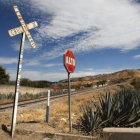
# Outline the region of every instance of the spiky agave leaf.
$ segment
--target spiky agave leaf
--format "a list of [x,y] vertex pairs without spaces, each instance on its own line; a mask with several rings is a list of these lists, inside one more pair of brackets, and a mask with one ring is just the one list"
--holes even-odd
[[[117,93],[112,96],[111,106],[110,110],[107,110],[109,106],[105,106],[107,109],[106,109],[108,112],[101,110],[104,112],[110,114],[107,119],[105,126],[124,126],[122,127],[128,126],[132,126],[132,124],[140,119],[140,113],[137,112],[140,110],[139,101],[138,93],[133,91],[129,89],[124,89]],[[105,98],[105,104],[109,104],[110,102],[111,101],[107,99],[109,98]],[[107,97],[107,96],[108,95],[104,96]]]
[[81,110],[83,114],[80,118],[79,123],[80,121],[79,126],[81,130],[86,132],[87,134],[92,133],[99,129],[101,127],[100,124],[100,120],[101,122],[98,111],[99,109],[98,105],[92,101],[90,103],[89,101],[86,105],[86,107],[81,107]]

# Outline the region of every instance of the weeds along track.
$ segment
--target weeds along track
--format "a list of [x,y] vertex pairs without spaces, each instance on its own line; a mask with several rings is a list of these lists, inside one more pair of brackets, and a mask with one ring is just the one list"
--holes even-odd
[[[71,91],[71,95],[81,94],[86,93],[97,91],[102,90],[109,88],[115,87],[115,86],[127,84],[129,82],[125,82],[117,84],[106,86],[96,88],[92,88],[78,91],[72,92]],[[46,101],[47,103],[47,97],[40,97],[42,98],[31,99],[20,101],[18,102],[18,106],[26,106],[32,104],[38,103],[40,102],[44,102]],[[0,104],[0,111],[8,109],[13,107],[13,101],[12,103],[8,103]],[[64,93],[66,94],[56,95],[54,95],[50,97],[50,101],[52,101],[63,97],[68,96],[68,93]]]

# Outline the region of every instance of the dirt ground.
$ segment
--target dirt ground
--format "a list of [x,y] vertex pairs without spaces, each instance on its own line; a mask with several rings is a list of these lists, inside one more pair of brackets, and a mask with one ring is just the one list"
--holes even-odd
[[44,135],[34,134],[35,133],[29,134],[19,134],[15,133],[14,138],[10,138],[12,137],[9,135],[10,134],[6,132],[1,129],[0,130],[0,140],[45,140],[45,136]]
[[[46,104],[43,104],[41,107],[37,108],[30,108],[26,107],[18,109],[17,120],[17,129],[36,130],[44,131],[48,132],[67,133],[69,132],[68,115],[68,101],[67,97],[62,98],[64,99],[60,99],[50,104],[50,114],[49,123],[47,124],[45,120],[46,120]],[[114,88],[96,92],[88,93],[77,95],[72,96],[71,99],[72,104],[71,108],[72,112],[72,123],[74,127],[75,125],[82,114],[80,110],[81,105],[82,106],[85,106],[87,101],[93,100],[97,102],[100,95],[110,91],[111,92],[113,93],[120,89],[119,87],[114,87]],[[11,125],[12,115],[12,109],[5,112],[0,112],[0,125],[4,124],[5,125]],[[39,139],[43,140],[46,137],[43,135],[30,134],[26,135],[20,134],[16,134],[14,138],[14,140],[18,140],[18,139],[22,140],[22,139],[26,140],[30,139],[30,140],[34,139],[35,140],[39,140]],[[0,140],[9,140],[11,139],[9,135],[2,130],[0,130]],[[80,134],[80,132],[73,127],[73,134]]]

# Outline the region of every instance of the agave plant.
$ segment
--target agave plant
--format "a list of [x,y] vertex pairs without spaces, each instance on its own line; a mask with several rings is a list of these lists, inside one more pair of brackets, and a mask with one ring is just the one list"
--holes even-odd
[[125,89],[121,91],[116,94],[113,95],[112,107],[114,107],[114,111],[112,112],[114,112],[113,121],[114,126],[133,127],[134,125],[137,126],[140,118],[140,104],[139,91],[133,91],[130,89]]
[[86,107],[81,107],[82,113],[83,113],[80,119],[80,127],[82,131],[84,131],[89,134],[99,129],[99,128],[108,127],[133,127],[140,126],[140,92],[138,91],[133,91],[130,89],[124,89],[114,94],[108,93],[107,93],[99,98],[99,104],[95,104],[92,100],[90,103],[87,103]]
[[9,99],[14,99],[14,97],[13,93],[9,93],[9,95],[8,93],[6,98]]
[[86,134],[91,134],[92,132],[92,134],[101,128],[100,123],[101,125],[101,120],[99,114],[98,110],[99,111],[98,105],[92,101],[89,102],[88,101],[85,107],[81,107],[80,109],[82,113],[82,115],[79,120],[79,124],[78,124],[80,128],[80,130],[83,130],[81,131],[86,132]]

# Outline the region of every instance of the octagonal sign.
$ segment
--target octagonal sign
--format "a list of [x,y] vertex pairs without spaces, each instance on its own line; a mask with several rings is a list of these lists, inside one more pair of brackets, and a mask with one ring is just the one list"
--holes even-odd
[[72,73],[74,72],[76,65],[75,57],[72,51],[70,50],[66,50],[64,54],[64,65],[67,71],[67,72]]

